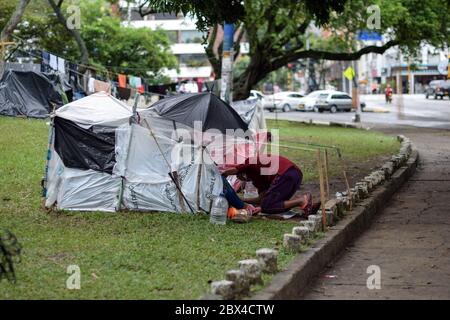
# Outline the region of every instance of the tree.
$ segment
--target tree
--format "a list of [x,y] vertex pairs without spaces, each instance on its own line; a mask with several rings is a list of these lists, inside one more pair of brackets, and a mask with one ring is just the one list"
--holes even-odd
[[[9,20],[4,22],[0,19],[1,32],[0,33],[0,75],[4,72],[4,48],[3,43],[9,38],[20,21],[30,0],[20,0],[19,2],[10,16]],[[12,9],[12,2],[7,2],[3,7],[2,5],[2,10],[8,11],[8,9]],[[1,15],[3,17],[3,11]]]
[[[124,73],[160,81],[161,77],[161,70],[165,68],[176,68],[176,58],[170,51],[170,42],[162,30],[153,31],[146,28],[135,28],[122,25],[120,17],[112,13],[110,2],[102,0],[82,0],[78,2],[81,12],[81,18],[80,29],[75,31],[80,35],[81,41],[77,40],[72,31],[67,28],[67,9],[70,2],[50,0],[35,0],[28,7],[22,22],[17,27],[19,37],[27,40],[22,47],[29,46],[29,51],[33,49],[43,49],[72,61],[94,66],[107,77],[107,70],[112,70],[116,73]],[[85,62],[80,53],[80,45],[83,41],[88,57],[88,63]],[[57,6],[56,11],[51,2]]]
[[[423,41],[441,48],[449,43],[448,22],[450,7],[449,1],[441,0],[306,0],[301,1],[281,0],[276,1],[266,0],[228,1],[217,0],[208,2],[207,8],[196,1],[175,0],[171,1],[154,1],[150,0],[141,2],[141,13],[146,14],[155,10],[189,13],[194,13],[199,19],[198,29],[209,26],[213,37],[215,28],[210,27],[231,20],[243,25],[250,47],[250,61],[247,68],[234,79],[234,99],[242,99],[247,97],[250,90],[254,86],[269,73],[299,59],[356,60],[366,53],[383,54],[387,49],[399,45],[404,51],[414,52]],[[357,42],[357,32],[368,28],[368,21],[370,14],[367,9],[371,5],[377,5],[381,10],[381,25],[377,32],[384,35],[386,39],[382,45],[365,45]],[[329,32],[325,40],[310,43],[308,49],[306,45],[308,40],[318,38],[309,32],[311,26],[321,27]],[[206,50],[214,67],[219,65],[220,55],[212,54]]]
[[20,0],[17,4],[17,5],[10,18],[4,25],[0,34],[0,42],[5,41],[13,32],[17,25],[20,21],[30,0]]
[[56,4],[54,0],[47,0],[54,11],[59,21],[65,28],[69,32],[76,42],[80,51],[80,62],[85,65],[88,65],[89,61],[89,54],[84,41],[79,31],[75,28],[69,28],[67,21],[65,17],[61,10],[64,0],[60,0]]

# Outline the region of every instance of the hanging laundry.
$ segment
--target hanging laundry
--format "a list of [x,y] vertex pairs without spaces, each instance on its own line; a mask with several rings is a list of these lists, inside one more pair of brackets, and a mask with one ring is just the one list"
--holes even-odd
[[49,63],[50,67],[55,71],[59,70],[58,69],[58,57],[52,54],[50,54]]
[[135,88],[140,88],[142,85],[142,79],[139,77],[135,77]]
[[142,79],[140,77],[130,76],[129,79],[130,86],[133,88],[137,88],[136,89],[141,87],[142,85]]
[[65,59],[58,57],[57,56],[58,65],[58,69],[57,69],[60,73],[65,74]]
[[138,88],[138,92],[141,94],[144,94],[145,92],[145,90],[144,85],[142,85]]
[[129,99],[131,95],[131,89],[129,88],[123,88],[119,87],[118,90],[118,98],[121,100],[129,100]]
[[122,74],[118,74],[118,77],[119,87],[124,88],[126,88],[127,81],[126,79],[126,75]]
[[113,97],[117,97],[117,82],[111,81],[110,80],[111,90],[111,94]]
[[50,70],[49,63],[50,65],[50,54],[48,52],[44,51],[42,51],[42,57],[41,68],[41,72],[49,72]]
[[129,76],[129,81],[130,87],[134,88],[136,87],[136,83],[135,78],[134,76]]
[[94,80],[94,86],[95,92],[100,92],[102,91],[110,94],[111,92],[111,85],[110,83],[98,80]]
[[78,69],[78,65],[77,65],[73,63],[69,63],[68,68],[69,80],[69,84],[76,90],[80,90],[81,88],[79,84],[79,77]]
[[95,79],[91,77],[90,77],[88,81],[88,93],[90,94],[95,92],[95,85],[94,87]]
[[130,93],[131,97],[133,97],[134,98],[137,92],[138,91],[134,88],[131,88],[131,92]]

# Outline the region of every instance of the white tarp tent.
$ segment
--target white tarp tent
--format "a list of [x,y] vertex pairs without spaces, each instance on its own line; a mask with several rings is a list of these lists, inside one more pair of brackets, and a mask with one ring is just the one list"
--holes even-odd
[[[204,211],[209,212],[212,198],[220,194],[223,188],[221,176],[214,163],[201,161],[210,156],[201,145],[196,145],[190,140],[176,139],[173,135],[174,122],[159,117],[150,110],[139,112],[138,121],[133,121],[133,113],[130,107],[102,91],[66,105],[56,111],[52,119],[53,126],[51,130],[49,148],[51,155],[47,165],[44,189],[46,206],[66,210],[97,211],[113,211],[123,210],[180,212],[185,211]],[[193,129],[177,123],[178,128]]]

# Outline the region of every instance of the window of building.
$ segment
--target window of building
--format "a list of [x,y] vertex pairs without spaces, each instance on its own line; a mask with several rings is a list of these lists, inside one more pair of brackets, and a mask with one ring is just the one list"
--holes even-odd
[[172,43],[176,43],[178,42],[177,31],[174,31],[166,30],[165,33],[167,36],[171,44]]
[[209,62],[206,55],[204,54],[183,54],[179,56],[179,58],[180,66],[191,67],[195,67],[208,66]]
[[202,43],[203,41],[203,37],[204,33],[196,30],[188,30],[184,31],[181,31],[181,43]]

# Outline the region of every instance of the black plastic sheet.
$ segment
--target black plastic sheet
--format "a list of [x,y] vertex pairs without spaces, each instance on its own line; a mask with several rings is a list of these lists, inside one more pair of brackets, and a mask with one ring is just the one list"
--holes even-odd
[[80,169],[90,169],[111,174],[115,163],[115,128],[104,127],[100,126],[93,126],[88,129],[83,128],[77,125],[72,121],[58,117],[54,118],[55,140],[55,149],[66,167]]
[[53,109],[62,106],[62,101],[61,95],[58,91],[56,86],[48,76],[43,74],[29,71],[17,71],[9,70],[4,73],[0,82],[0,114],[10,116],[24,116],[36,118],[46,118]]

